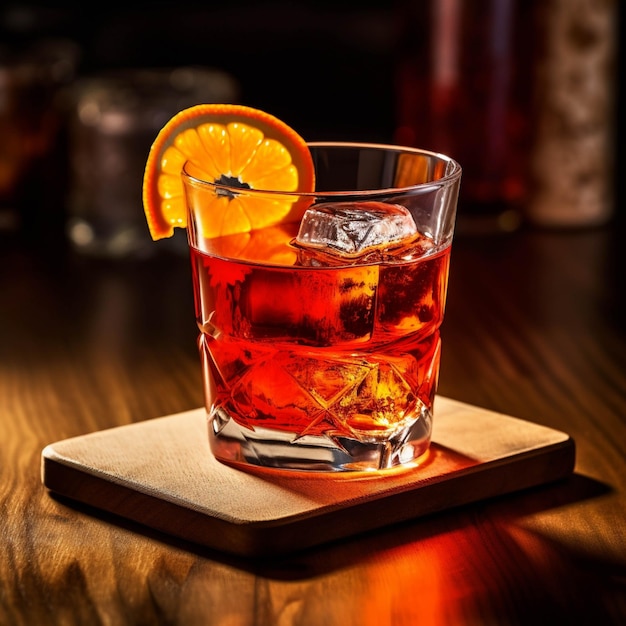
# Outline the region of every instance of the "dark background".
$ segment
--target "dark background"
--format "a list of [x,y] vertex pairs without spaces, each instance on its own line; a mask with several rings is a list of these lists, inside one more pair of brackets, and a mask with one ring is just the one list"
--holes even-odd
[[120,7],[106,3],[64,2],[48,3],[6,2],[2,14],[2,41],[19,45],[39,37],[61,36],[73,39],[81,46],[80,72],[85,74],[113,68],[140,67],[164,67],[190,64],[214,67],[227,71],[240,82],[241,102],[270,112],[292,125],[309,140],[350,138],[390,140],[392,135],[394,93],[393,78],[397,10],[392,2],[315,0],[261,2],[238,0],[215,1],[147,2],[128,0]]
[[[131,67],[169,67],[188,64],[214,67],[227,71],[240,83],[240,103],[266,110],[284,120],[308,140],[330,140],[393,141],[397,118],[397,98],[396,69],[407,47],[407,35],[412,29],[405,19],[423,0],[385,2],[373,0],[305,0],[262,2],[248,0],[157,2],[125,1],[122,6],[66,0],[54,2],[4,2],[0,10],[0,45],[16,49],[44,37],[68,37],[81,47],[79,75],[87,75],[104,70]],[[614,226],[624,229],[623,135],[623,84],[619,82],[615,123],[617,142],[617,196]],[[624,18],[622,3],[615,2],[619,9],[619,37],[621,45]],[[623,47],[619,46],[619,65],[623,64]],[[532,57],[533,41],[528,40],[528,54]]]

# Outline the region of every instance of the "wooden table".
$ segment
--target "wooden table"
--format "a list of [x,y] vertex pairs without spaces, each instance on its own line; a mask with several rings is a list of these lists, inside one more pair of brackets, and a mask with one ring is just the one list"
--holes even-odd
[[624,242],[608,228],[575,233],[521,231],[511,235],[458,237],[454,249],[446,320],[443,329],[444,351],[439,392],[443,395],[567,432],[578,446],[575,473],[565,480],[452,510],[297,554],[253,561],[209,551],[109,516],[53,498],[40,483],[40,462],[43,446],[62,439],[196,408],[203,404],[188,259],[170,253],[139,261],[107,261],[80,257],[62,246],[36,251],[8,238],[0,244],[0,625],[77,624],[268,624],[325,625],[407,624],[626,624],[626,345],[623,276]]

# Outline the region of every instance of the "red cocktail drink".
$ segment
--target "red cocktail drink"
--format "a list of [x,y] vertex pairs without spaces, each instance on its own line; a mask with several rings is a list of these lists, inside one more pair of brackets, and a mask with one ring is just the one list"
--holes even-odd
[[[222,461],[293,469],[329,471],[383,469],[416,461],[429,448],[441,350],[440,329],[444,316],[452,234],[460,168],[440,155],[411,151],[422,175],[434,178],[398,185],[385,193],[349,193],[343,190],[293,199],[307,206],[302,221],[275,225],[249,233],[207,238],[202,236],[202,193],[225,194],[225,190],[184,175],[190,211],[189,231],[196,311],[212,451]],[[396,156],[403,154],[400,148],[347,146],[339,149],[335,143],[332,150],[343,150],[362,162],[389,150]],[[233,198],[253,190],[230,189]],[[443,160],[449,166],[438,171],[432,164]]]
[[281,430],[296,437],[307,435],[345,437],[373,441],[386,439],[415,419],[420,419],[424,409],[432,410],[439,366],[440,343],[439,328],[443,318],[450,252],[450,246],[439,252],[412,256],[379,264],[326,267],[289,267],[225,259],[192,249],[197,320],[201,333],[199,340],[202,359],[211,377],[207,395],[211,400],[210,412],[228,415],[241,427],[253,431],[257,427]]

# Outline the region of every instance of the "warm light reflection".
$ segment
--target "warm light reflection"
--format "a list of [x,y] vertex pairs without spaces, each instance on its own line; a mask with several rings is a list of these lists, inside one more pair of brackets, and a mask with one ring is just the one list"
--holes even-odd
[[465,596],[471,595],[471,587],[463,577],[475,559],[471,557],[481,550],[481,541],[468,541],[467,529],[433,536],[388,550],[366,570],[367,584],[360,602],[361,606],[359,622],[365,626],[385,624],[413,623],[428,626],[460,623],[459,618],[463,611],[461,605]]

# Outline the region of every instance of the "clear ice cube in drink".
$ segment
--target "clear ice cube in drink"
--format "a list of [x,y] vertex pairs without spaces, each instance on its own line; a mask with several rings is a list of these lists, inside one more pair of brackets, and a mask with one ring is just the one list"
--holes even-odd
[[375,252],[380,256],[390,248],[395,248],[413,241],[418,235],[417,227],[410,213],[406,208],[399,205],[371,201],[369,202],[344,202],[319,204],[308,209],[303,216],[298,233],[293,244],[300,249],[299,262],[304,265],[323,265],[318,252],[334,257],[343,262],[363,258]]
[[236,332],[239,336],[260,341],[297,341],[303,345],[326,346],[368,341],[373,331],[375,314],[375,300],[379,277],[379,268],[375,265],[365,265],[357,267],[338,268],[334,271],[308,267],[302,267],[295,271],[291,268],[253,268],[223,300],[229,303],[223,318],[237,320]]

